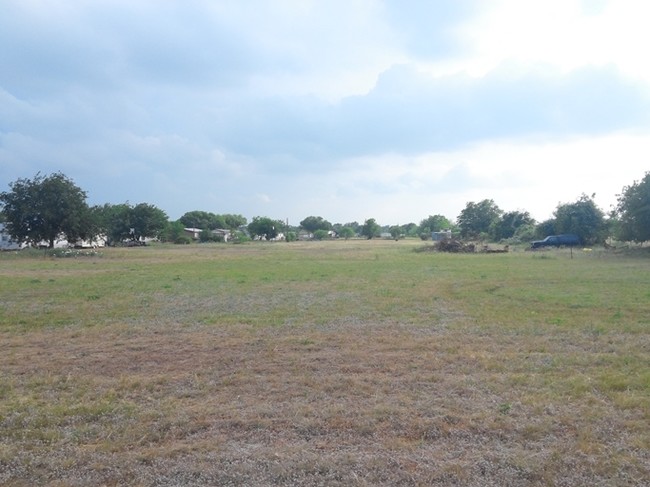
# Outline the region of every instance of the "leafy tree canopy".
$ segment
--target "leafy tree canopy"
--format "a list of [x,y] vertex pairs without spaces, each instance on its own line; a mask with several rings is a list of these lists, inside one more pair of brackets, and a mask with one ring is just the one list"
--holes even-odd
[[12,190],[0,193],[0,201],[9,232],[13,239],[37,244],[42,241],[46,241],[51,249],[62,233],[70,242],[90,237],[93,227],[88,206],[86,202],[86,192],[82,190],[70,179],[62,173],[58,172],[47,176],[38,173],[33,179],[19,179],[9,185]]
[[364,236],[368,239],[372,239],[374,237],[379,236],[381,228],[374,218],[366,219],[360,230],[360,234]]
[[166,242],[176,243],[177,244],[186,244],[191,242],[191,237],[185,234],[184,229],[184,225],[179,221],[175,221],[173,222],[168,222],[167,226],[161,236],[161,239]]
[[300,222],[300,227],[309,232],[312,233],[316,232],[318,230],[323,230],[327,231],[332,229],[332,224],[328,221],[319,216],[309,216]]
[[520,227],[534,224],[534,220],[527,211],[512,211],[504,213],[492,223],[490,230],[490,236],[495,241],[511,238],[515,235]]
[[205,230],[213,230],[219,228],[224,228],[226,225],[225,219],[222,217],[213,213],[199,210],[195,210],[186,213],[180,217],[179,221],[187,228],[197,228]]
[[398,240],[401,235],[403,234],[403,230],[401,226],[395,225],[396,226],[391,226],[389,229],[389,234],[390,232],[392,238],[396,240]]
[[452,226],[452,222],[442,215],[436,214],[438,215],[431,215],[420,222],[419,229],[421,233],[425,233],[438,232],[444,230],[450,229]]
[[108,204],[92,208],[99,228],[107,237],[110,243],[115,243],[129,240],[136,241],[146,238],[153,238],[164,236],[168,226],[168,218],[165,212],[152,205],[143,202],[133,207],[127,203],[114,205]]
[[339,238],[340,237],[346,239],[346,240],[355,236],[355,232],[353,228],[348,226],[342,226],[338,231]]
[[412,223],[405,224],[401,226],[403,234],[409,236],[417,236],[419,228],[419,227],[416,223],[410,222]]
[[133,222],[132,233],[133,240],[140,240],[146,238],[157,238],[165,229],[168,222],[168,218],[165,212],[153,205],[145,203],[140,203],[132,209]]
[[547,236],[552,235],[557,233],[555,229],[555,219],[548,219],[543,221],[536,225],[535,230],[535,238],[541,239]]
[[640,242],[650,240],[650,172],[647,172],[640,182],[635,181],[632,185],[624,187],[622,192],[618,197],[618,202],[616,210],[618,218],[618,237],[622,240],[628,240]]
[[319,229],[314,232],[314,239],[319,240],[324,240],[329,238],[330,236],[328,230],[323,229]]
[[565,234],[569,233],[578,235],[584,243],[589,245],[594,243],[603,237],[602,233],[605,227],[604,213],[596,205],[593,200],[594,194],[591,198],[583,193],[575,203],[563,204],[558,205],[554,213],[555,219],[555,231],[561,234]]
[[495,203],[492,199],[486,199],[477,203],[469,202],[458,217],[458,226],[462,237],[476,238],[488,233],[492,224],[500,217],[503,212]]
[[256,216],[248,225],[248,230],[252,238],[262,238],[268,240],[274,239],[278,234],[280,228],[282,228],[282,222],[276,221],[269,218]]
[[247,219],[243,216],[239,214],[223,214],[221,216],[225,223],[225,228],[232,230],[235,230],[242,226],[247,225]]
[[217,214],[210,212],[195,210],[184,214],[179,220],[186,228],[198,228],[204,230],[226,229],[235,230],[247,223],[246,218],[238,214]]

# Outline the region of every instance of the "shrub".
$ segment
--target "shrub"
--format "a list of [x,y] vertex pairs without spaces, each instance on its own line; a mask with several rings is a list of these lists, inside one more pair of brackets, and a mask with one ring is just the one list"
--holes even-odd
[[180,235],[175,238],[173,242],[174,244],[185,245],[189,244],[193,241],[192,240],[189,236],[185,235]]

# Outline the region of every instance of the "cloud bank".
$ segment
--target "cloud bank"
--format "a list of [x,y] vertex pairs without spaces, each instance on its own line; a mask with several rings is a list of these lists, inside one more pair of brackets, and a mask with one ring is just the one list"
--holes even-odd
[[341,222],[376,218],[382,223],[407,223],[438,213],[455,218],[467,202],[492,197],[504,210],[526,209],[539,219],[548,218],[559,202],[574,201],[582,193],[597,193],[596,201],[607,211],[619,191],[649,170],[650,68],[646,68],[644,48],[650,39],[641,20],[650,10],[644,2],[627,0],[598,2],[552,1],[543,3],[458,1],[289,1],[278,2],[142,1],[57,2],[5,1],[0,22],[0,62],[9,69],[0,70],[0,182],[4,187],[14,179],[61,170],[89,193],[91,203],[149,202],[161,207],[174,219],[191,209],[298,220],[313,214]]

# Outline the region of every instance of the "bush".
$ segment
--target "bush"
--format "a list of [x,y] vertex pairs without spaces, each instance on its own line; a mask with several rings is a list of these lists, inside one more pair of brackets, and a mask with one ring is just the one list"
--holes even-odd
[[185,245],[189,244],[193,241],[192,240],[189,236],[185,235],[181,235],[177,237],[173,240],[173,244]]
[[232,242],[237,244],[241,243],[250,242],[251,238],[245,233],[241,231],[237,231],[233,234],[232,241]]
[[313,235],[315,240],[322,240],[327,239],[329,238],[329,234],[328,231],[320,229],[318,230],[316,230]]

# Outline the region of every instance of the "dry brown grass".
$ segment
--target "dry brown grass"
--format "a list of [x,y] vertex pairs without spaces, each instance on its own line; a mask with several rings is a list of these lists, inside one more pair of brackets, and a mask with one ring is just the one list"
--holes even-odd
[[[639,486],[650,478],[650,414],[646,378],[628,378],[625,360],[648,360],[648,335],[593,334],[581,329],[559,330],[552,324],[536,333],[482,328],[448,299],[435,300],[437,320],[428,324],[379,312],[371,320],[334,313],[330,321],[261,326],[257,319],[250,323],[204,321],[211,308],[223,311],[218,302],[196,299],[198,288],[141,321],[109,322],[104,326],[68,326],[6,331],[0,340],[0,399],[0,484],[65,486],[100,485],[359,485],[459,485],[494,486],[565,485]],[[250,298],[248,305],[280,306],[282,299],[266,294]],[[319,296],[306,291],[293,304],[325,306]],[[333,305],[346,305],[331,287],[322,289]],[[193,315],[173,310],[196,307],[200,300],[204,307]],[[163,298],[149,295],[149,302],[160,306]],[[378,300],[393,299],[387,290]]]

